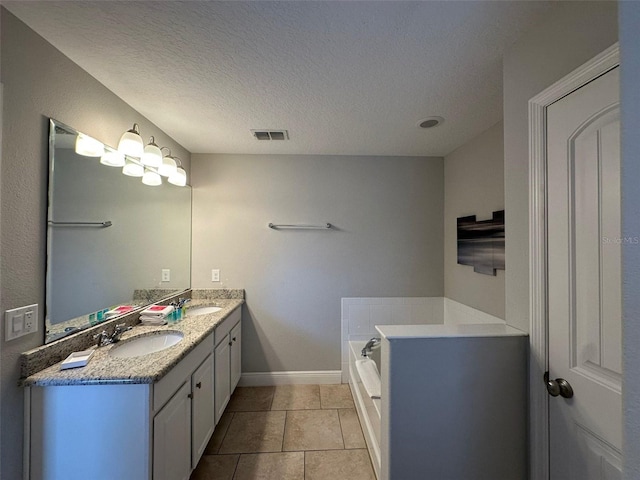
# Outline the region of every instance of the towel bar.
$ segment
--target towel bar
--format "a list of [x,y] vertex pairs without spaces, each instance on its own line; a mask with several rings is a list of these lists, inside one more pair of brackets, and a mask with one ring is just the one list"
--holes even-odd
[[272,229],[328,229],[332,228],[332,223],[327,223],[324,225],[318,225],[296,224],[280,224],[268,223],[268,227]]

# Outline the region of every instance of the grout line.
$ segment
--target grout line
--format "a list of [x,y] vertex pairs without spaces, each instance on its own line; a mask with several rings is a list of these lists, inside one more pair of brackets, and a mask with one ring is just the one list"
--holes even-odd
[[271,397],[271,401],[269,405],[268,411],[271,411],[273,406],[273,403],[275,398],[276,388],[278,387],[274,386],[274,388],[273,393]]
[[[231,424],[235,416],[235,412],[229,412],[231,416],[231,417],[222,437],[220,444],[215,454],[219,454],[220,451],[227,434],[228,434]],[[215,433],[215,427],[214,429],[214,435]]]
[[281,452],[284,452],[284,444],[286,432],[287,419],[288,415],[288,411],[285,411],[285,419],[283,429],[282,441],[281,446]]
[[236,461],[234,468],[234,470],[232,476],[232,480],[235,478],[237,471],[239,463],[240,458],[242,454],[239,454]]
[[343,443],[343,449],[346,449],[345,436],[340,413],[339,409],[336,409],[338,416],[339,423],[341,434],[342,439]]

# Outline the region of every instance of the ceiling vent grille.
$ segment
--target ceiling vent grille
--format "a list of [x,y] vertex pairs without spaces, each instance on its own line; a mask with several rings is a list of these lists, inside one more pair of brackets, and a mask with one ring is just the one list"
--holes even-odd
[[289,140],[288,130],[270,130],[262,129],[260,130],[254,129],[250,131],[254,137],[258,140]]

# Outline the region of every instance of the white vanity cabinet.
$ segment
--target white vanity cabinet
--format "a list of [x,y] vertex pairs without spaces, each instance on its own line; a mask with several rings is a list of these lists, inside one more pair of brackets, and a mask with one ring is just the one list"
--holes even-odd
[[215,422],[217,424],[223,414],[233,392],[239,381],[241,373],[241,324],[240,320],[241,316],[240,309],[236,309],[216,330],[215,335],[216,344],[215,351]]
[[[182,382],[177,391],[153,418],[153,480],[187,480],[201,457],[214,430],[214,361],[213,354],[209,354],[196,370]],[[189,361],[188,357],[183,361]]]
[[[79,369],[72,385],[56,385],[56,371],[51,376],[53,385],[32,385],[25,388],[25,480],[112,480],[116,479],[147,480],[188,480],[201,457],[240,377],[241,333],[241,308],[236,308],[159,380],[154,383],[136,383],[154,377],[158,372],[151,357],[136,357],[125,360],[111,358],[106,348],[100,360],[94,359],[98,378],[83,379]],[[137,377],[127,375],[127,364],[134,367]],[[148,377],[142,374],[148,366]]]

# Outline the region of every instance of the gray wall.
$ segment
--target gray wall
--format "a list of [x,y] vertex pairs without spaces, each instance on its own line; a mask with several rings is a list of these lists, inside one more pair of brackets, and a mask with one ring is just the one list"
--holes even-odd
[[503,60],[504,116],[504,149],[506,252],[505,290],[506,294],[506,320],[508,324],[525,331],[529,331],[528,198],[528,100],[588,60],[617,42],[617,2],[561,2],[558,9],[531,31],[523,36],[505,55]]
[[[622,207],[623,237],[640,237],[640,190],[637,185],[640,174],[640,134],[640,89],[640,51],[637,47],[640,43],[640,2],[622,2],[620,6],[621,72],[622,116],[622,167],[624,174],[622,180]],[[626,244],[623,249],[623,271],[624,361],[624,388],[623,395],[625,420],[624,443],[624,479],[629,480],[640,479],[640,397],[640,325],[638,321],[640,314],[640,245]]]
[[1,81],[4,85],[2,164],[0,178],[0,236],[2,288],[0,292],[0,311],[34,303],[40,304],[39,332],[1,344],[1,367],[0,371],[2,436],[0,478],[17,479],[22,477],[23,391],[17,385],[20,373],[19,353],[43,344],[45,284],[47,162],[48,140],[48,117],[53,117],[110,145],[116,145],[121,134],[135,122],[139,123],[143,135],[155,135],[158,143],[167,146],[189,166],[190,154],[13,16],[1,8]]
[[[192,282],[194,288],[224,286],[245,288],[248,307],[243,312],[243,372],[326,370],[340,370],[340,298],[371,296],[443,296],[443,162],[441,158],[401,157],[193,155],[193,239]],[[306,231],[277,231],[266,228],[268,223],[333,223],[337,229]],[[211,283],[211,268],[221,268],[221,284]]]
[[445,157],[444,166],[445,209],[444,217],[445,251],[444,263],[445,296],[464,304],[501,318],[505,319],[505,271],[499,269],[494,277],[474,272],[473,267],[457,264],[457,217],[475,215],[478,220],[490,219],[493,211],[504,210],[504,166],[503,143],[503,123],[499,122],[478,136]]

